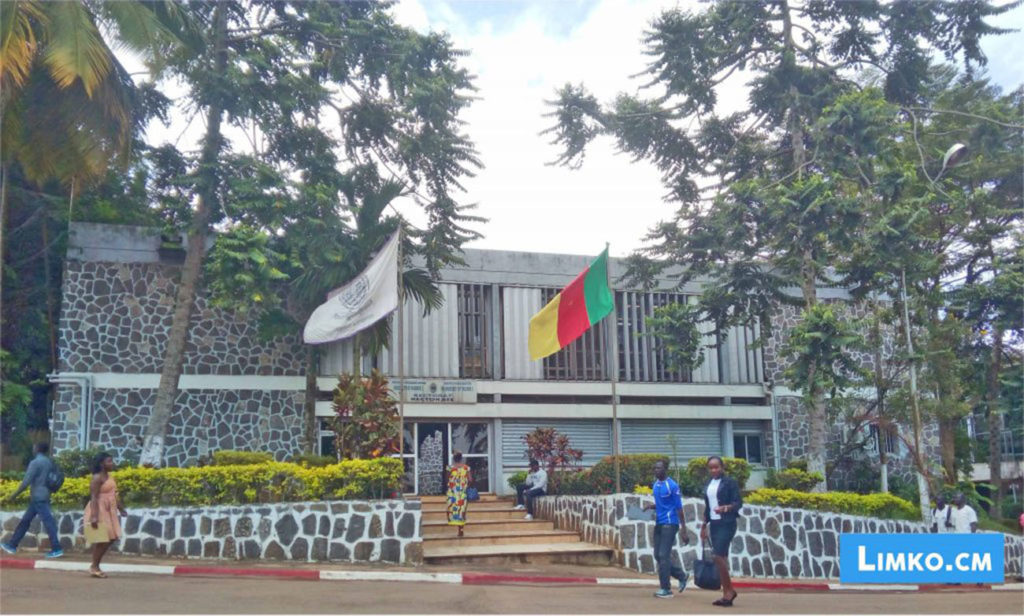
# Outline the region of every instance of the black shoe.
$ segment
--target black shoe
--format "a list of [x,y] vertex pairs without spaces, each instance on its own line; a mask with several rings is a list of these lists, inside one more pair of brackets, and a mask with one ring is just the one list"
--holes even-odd
[[679,582],[678,592],[681,593],[686,589],[689,574],[685,572],[681,577],[677,578]]

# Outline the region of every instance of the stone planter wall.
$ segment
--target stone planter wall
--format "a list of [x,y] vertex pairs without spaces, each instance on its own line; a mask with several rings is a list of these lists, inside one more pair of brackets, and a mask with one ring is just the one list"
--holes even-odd
[[[111,549],[122,553],[190,558],[253,559],[311,561],[378,562],[417,564],[422,562],[422,542],[420,537],[421,505],[418,501],[392,500],[301,503],[191,508],[131,509],[123,528],[124,536]],[[85,549],[81,511],[55,512],[63,547],[67,550]],[[49,547],[49,540],[37,516],[20,547]],[[21,512],[2,511],[0,515],[3,541],[8,541],[20,519]]]
[[[838,538],[840,533],[913,533],[928,532],[923,523],[880,519],[813,511],[749,505],[745,505],[738,521],[738,531],[730,550],[730,569],[739,576],[761,578],[839,578]],[[655,574],[653,551],[653,523],[627,519],[625,513],[628,506],[640,506],[650,498],[632,495],[609,495],[605,496],[552,496],[539,499],[536,511],[538,517],[554,521],[556,528],[580,532],[584,540],[615,548],[620,565],[644,573]],[[699,542],[699,521],[703,520],[703,500],[689,498],[684,500],[684,522],[672,557],[689,572],[701,549]],[[1024,556],[1024,537],[1005,534],[1005,570],[1007,575],[1021,575]],[[683,534],[689,538],[689,545],[681,545]]]

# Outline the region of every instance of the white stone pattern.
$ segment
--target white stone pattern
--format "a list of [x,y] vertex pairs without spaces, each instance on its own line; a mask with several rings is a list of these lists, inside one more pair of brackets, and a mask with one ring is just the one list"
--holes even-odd
[[[183,508],[131,509],[124,525],[124,536],[110,549],[124,554],[236,560],[245,559],[308,561],[379,562],[418,564],[422,562],[422,541],[420,536],[421,506],[418,501],[370,501],[318,502]],[[86,549],[82,529],[82,511],[59,512],[55,514],[64,550]],[[37,517],[19,547],[49,549],[49,540]],[[20,519],[21,512],[2,511],[0,515],[3,541],[8,541]]]
[[441,431],[436,431],[434,434],[425,438],[419,448],[418,455],[419,493],[425,495],[438,495],[444,493],[444,472],[443,435]]
[[[730,547],[730,570],[738,576],[758,578],[809,578],[830,579],[839,578],[838,538],[840,533],[914,533],[927,532],[926,524],[918,522],[879,519],[833,513],[750,505],[744,505],[736,535]],[[582,540],[615,548],[619,565],[647,574],[656,574],[653,552],[653,522],[631,520],[624,515],[629,506],[640,506],[650,498],[633,495],[609,495],[605,496],[549,496],[538,499],[536,517],[554,521],[556,529],[581,532]],[[684,522],[672,558],[690,572],[702,549],[699,541],[699,525],[703,518],[704,500],[689,498],[684,500]],[[1007,575],[1021,575],[1024,556],[1024,537],[1005,534],[1005,571]],[[689,539],[689,545],[680,545],[684,533]]]

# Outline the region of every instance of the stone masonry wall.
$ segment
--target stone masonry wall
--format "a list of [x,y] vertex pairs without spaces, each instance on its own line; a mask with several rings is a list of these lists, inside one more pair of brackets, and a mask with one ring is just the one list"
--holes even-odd
[[[110,549],[124,554],[166,556],[186,558],[254,559],[308,561],[377,562],[417,564],[422,562],[422,541],[420,537],[421,507],[420,502],[392,500],[301,503],[190,508],[132,509],[124,525],[124,536]],[[85,549],[81,511],[55,513],[64,550]],[[37,516],[20,547],[49,549],[49,540]],[[0,515],[3,541],[8,541],[20,518],[21,512],[2,511]]]
[[[183,390],[178,392],[175,412],[168,427],[165,454],[167,464],[173,466],[192,464],[200,457],[220,449],[269,451],[280,461],[300,450],[304,392],[271,390]],[[95,389],[93,393],[93,416],[90,443],[101,444],[118,459],[137,454],[141,449],[144,432],[155,401],[156,389]],[[61,386],[57,391],[51,429],[56,450],[79,447],[80,391],[76,386]]]
[[[730,549],[730,570],[738,575],[760,578],[839,578],[838,538],[840,533],[919,533],[928,531],[924,523],[878,519],[814,511],[745,505],[738,521],[738,530]],[[556,529],[579,531],[584,540],[614,548],[622,566],[647,574],[656,573],[653,551],[653,523],[626,518],[627,507],[639,506],[650,498],[633,495],[609,495],[605,496],[551,496],[538,499],[536,517],[554,521]],[[684,500],[685,523],[681,528],[672,559],[689,572],[700,553],[699,520],[703,520],[703,500],[689,498]],[[1005,567],[1007,575],[1021,575],[1024,556],[1024,537],[1005,534]],[[682,545],[682,536],[689,537],[689,545]]]

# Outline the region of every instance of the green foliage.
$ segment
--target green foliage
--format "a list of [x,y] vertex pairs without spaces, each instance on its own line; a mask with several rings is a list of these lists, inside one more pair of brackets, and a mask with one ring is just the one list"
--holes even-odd
[[772,469],[768,470],[766,481],[766,487],[774,489],[788,490],[792,490],[804,492],[809,492],[816,486],[824,481],[824,476],[819,473],[810,473],[806,471],[794,468],[790,468],[779,471]]
[[76,477],[90,477],[92,474],[92,466],[98,455],[106,451],[103,447],[97,446],[86,449],[64,449],[53,456],[53,460],[61,469],[67,478]]
[[333,394],[333,408],[336,416],[330,420],[330,424],[336,435],[337,450],[342,459],[377,458],[399,452],[398,429],[398,410],[394,399],[390,394],[388,379],[375,369],[368,378],[359,378],[347,373],[341,374]]
[[620,484],[623,490],[631,490],[633,485],[650,485],[654,479],[654,464],[658,461],[664,462],[667,468],[670,464],[669,456],[662,454],[643,453],[639,454],[626,454],[619,456],[605,456],[589,470],[589,483],[600,493],[613,493],[615,487],[614,474],[615,458],[619,458],[620,478]]
[[212,453],[212,466],[235,466],[259,464],[264,464],[274,461],[273,455],[268,452],[222,450]]
[[280,303],[280,295],[266,291],[289,277],[280,268],[286,256],[269,248],[270,239],[267,234],[245,226],[239,226],[229,231],[218,233],[206,264],[206,269],[213,306],[228,308],[242,315],[256,308],[273,308]]
[[[724,473],[738,482],[741,491],[745,489],[746,483],[750,476],[751,470],[750,465],[745,459],[737,458],[723,457],[724,469]],[[708,457],[697,457],[691,459],[687,465],[687,473],[695,485],[703,487],[710,478],[707,468]]]
[[[273,462],[232,466],[212,466],[188,468],[164,468],[158,469],[139,467],[115,471],[113,475],[118,484],[119,493],[127,506],[151,507],[160,506],[194,506],[346,499],[373,499],[386,498],[399,489],[400,479],[404,471],[401,460],[394,458],[380,458],[371,460],[347,460],[327,467],[307,468],[294,464]],[[89,477],[68,477],[62,489],[53,496],[54,507],[61,509],[78,509],[89,495]],[[0,499],[8,496],[17,488],[18,482],[4,480],[0,485]],[[24,493],[10,507],[23,506],[29,496]]]
[[527,471],[521,471],[514,473],[508,477],[507,482],[508,486],[514,491],[517,491],[519,486],[525,483],[527,475],[528,475]]
[[291,457],[290,462],[305,467],[325,467],[338,463],[336,457],[302,453]]
[[670,369],[690,371],[701,366],[705,357],[702,351],[702,341],[703,335],[698,327],[700,322],[700,310],[694,305],[676,302],[655,308],[653,316],[646,318],[648,333],[658,341],[659,348],[664,350]]
[[788,461],[786,465],[786,469],[793,469],[802,471],[807,473],[807,461],[804,459],[793,459]]
[[854,322],[846,315],[838,315],[833,306],[821,303],[803,312],[802,319],[790,332],[782,353],[790,362],[784,374],[793,388],[806,392],[815,391],[835,392],[848,388],[863,372],[850,353],[862,346],[862,339]]
[[744,498],[745,504],[816,510],[889,519],[920,520],[920,510],[915,504],[890,494],[871,494],[865,495],[843,492],[815,493],[765,488],[751,492]]

